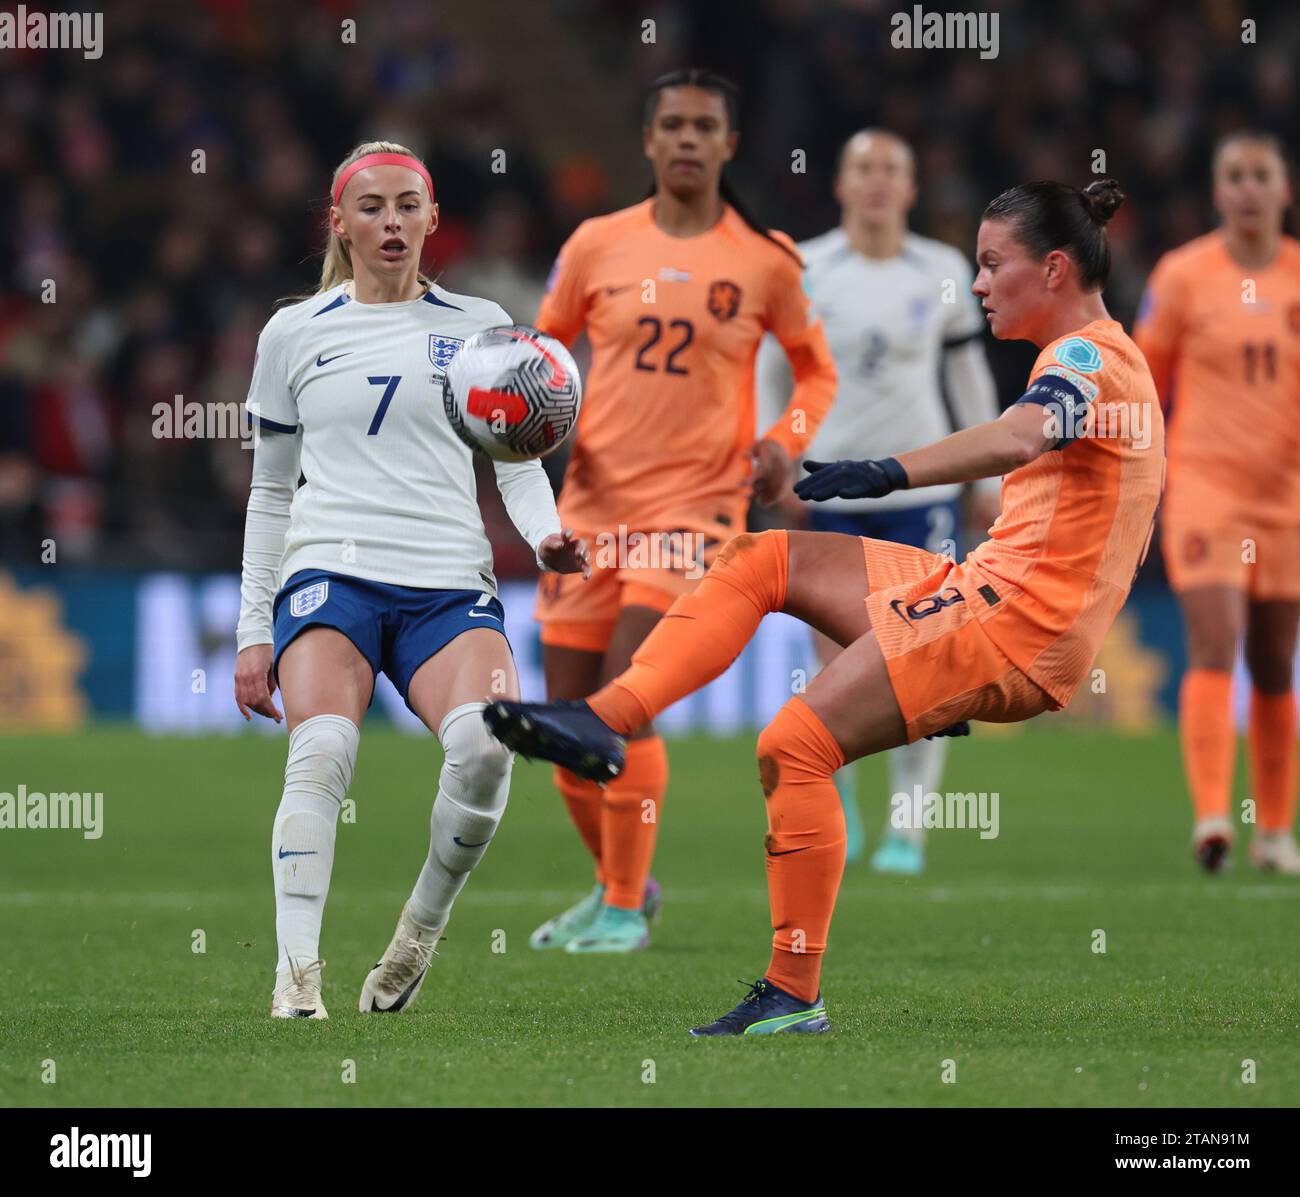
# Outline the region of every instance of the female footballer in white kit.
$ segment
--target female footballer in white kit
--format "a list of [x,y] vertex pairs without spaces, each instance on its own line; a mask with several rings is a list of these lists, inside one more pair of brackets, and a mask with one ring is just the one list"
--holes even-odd
[[[318,943],[333,861],[336,823],[354,771],[361,723],[381,669],[439,740],[446,755],[432,812],[429,853],[386,951],[362,983],[361,1011],[406,1010],[419,991],[456,896],[493,837],[506,805],[513,756],[487,734],[481,714],[487,697],[517,697],[517,680],[492,570],[492,555],[477,504],[472,455],[446,422],[441,397],[442,373],[465,338],[511,320],[495,302],[443,291],[419,272],[422,243],[437,228],[438,212],[428,171],[410,151],[392,142],[371,142],[356,146],[334,173],[329,238],[319,289],[309,299],[278,310],[261,332],[247,407],[259,431],[246,521],[235,689],[240,713],[282,719],[272,697],[278,681],[290,733],[285,782],[271,837],[278,955],[271,1014],[280,1018],[325,1018]],[[545,570],[587,572],[587,547],[561,530],[549,481],[537,461],[493,464],[507,512]]]
[[[825,461],[894,455],[997,417],[995,385],[982,348],[984,318],[970,291],[974,271],[958,249],[908,231],[908,213],[918,197],[912,150],[901,137],[881,129],[865,129],[848,139],[841,151],[834,189],[843,213],[840,227],[798,245],[805,265],[805,284],[815,311],[822,317],[839,380],[838,395],[806,456]],[[809,514],[812,529],[890,540],[941,554],[956,545],[960,486],[953,484],[900,491],[884,499],[832,499]],[[924,738],[887,752],[893,794],[936,791],[941,781],[948,740]],[[924,830],[893,826],[893,806],[885,837],[870,863],[875,871],[915,875],[924,869]],[[766,416],[789,401],[788,368],[769,337],[761,349],[757,368],[760,407]],[[848,765],[834,776],[845,809],[849,860],[862,856],[866,837],[853,790],[853,767]],[[998,517],[998,478],[974,483],[970,500],[970,525],[984,530]],[[839,653],[838,645],[814,631],[814,646],[823,668]],[[945,411],[944,389],[952,407]]]

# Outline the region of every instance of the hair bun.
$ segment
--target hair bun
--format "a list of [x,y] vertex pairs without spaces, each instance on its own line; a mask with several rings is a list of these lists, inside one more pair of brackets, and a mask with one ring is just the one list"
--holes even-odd
[[1104,178],[1090,183],[1080,193],[1087,211],[1096,224],[1104,227],[1127,197],[1113,178]]

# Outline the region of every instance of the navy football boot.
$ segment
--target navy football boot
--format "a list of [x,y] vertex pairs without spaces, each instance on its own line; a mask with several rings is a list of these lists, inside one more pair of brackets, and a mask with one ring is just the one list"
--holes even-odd
[[690,1035],[695,1037],[766,1034],[785,1032],[818,1033],[830,1031],[831,1027],[820,993],[812,1004],[783,990],[761,977],[751,985],[747,994],[735,1008],[712,1023],[691,1029]]
[[509,748],[530,759],[539,758],[555,763],[588,780],[605,784],[620,774],[625,764],[626,739],[607,726],[584,701],[559,700],[547,703],[493,701],[484,708],[483,718],[491,734]]

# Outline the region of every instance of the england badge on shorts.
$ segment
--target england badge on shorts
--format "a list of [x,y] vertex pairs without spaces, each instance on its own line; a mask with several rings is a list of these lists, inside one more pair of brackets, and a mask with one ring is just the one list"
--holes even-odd
[[290,606],[291,615],[295,617],[302,617],[311,613],[323,605],[327,599],[329,584],[327,580],[313,584],[293,594]]
[[456,355],[463,343],[463,339],[430,334],[429,339],[429,357],[434,366],[444,373]]

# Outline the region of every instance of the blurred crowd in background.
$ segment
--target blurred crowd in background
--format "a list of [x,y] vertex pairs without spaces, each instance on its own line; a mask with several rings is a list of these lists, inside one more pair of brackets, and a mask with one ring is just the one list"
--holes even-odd
[[[914,144],[921,191],[912,226],[972,252],[981,208],[999,190],[1030,177],[1087,182],[1099,150],[1131,198],[1110,227],[1115,264],[1107,300],[1116,317],[1131,322],[1147,272],[1160,253],[1211,228],[1209,149],[1222,132],[1249,124],[1300,145],[1295,63],[1300,55],[1300,9],[1282,4],[1102,2],[999,3],[999,57],[985,61],[973,50],[896,50],[889,43],[894,1],[532,0],[530,26],[513,30],[510,1],[484,0],[452,18],[422,0],[284,2],[117,0],[105,9],[103,57],[89,61],[76,51],[1,51],[0,94],[0,562],[36,563],[50,538],[62,563],[173,569],[238,569],[251,455],[236,438],[166,439],[154,435],[156,404],[242,402],[259,331],[280,298],[316,289],[328,185],[334,166],[357,141],[379,137],[405,142],[430,164],[442,217],[424,262],[448,289],[491,296],[521,322],[533,319],[553,254],[580,220],[642,198],[650,177],[638,154],[642,89],[658,73],[684,65],[705,65],[736,78],[746,95],[733,181],[764,221],[803,239],[838,222],[829,180],[839,146],[858,127],[886,125]],[[528,574],[533,559],[509,526],[489,481],[480,487],[501,576]],[[1013,398],[1033,352],[989,346],[1004,398]],[[340,37],[346,20],[357,21],[355,44]],[[794,150],[806,151],[806,171],[792,170]]]

